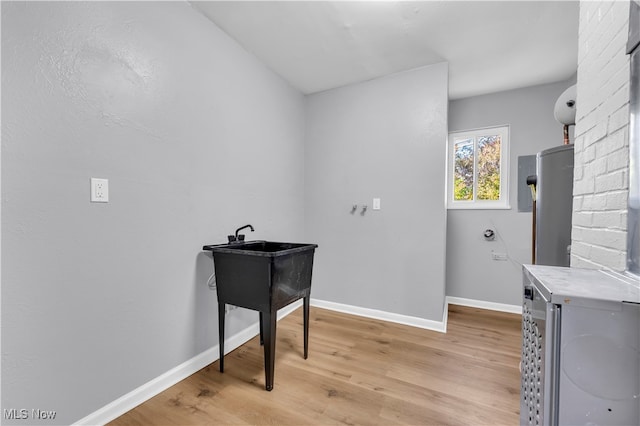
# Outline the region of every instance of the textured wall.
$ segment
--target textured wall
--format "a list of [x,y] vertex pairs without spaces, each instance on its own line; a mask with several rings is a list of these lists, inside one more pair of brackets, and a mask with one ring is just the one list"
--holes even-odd
[[[562,125],[556,121],[553,114],[555,102],[562,92],[575,82],[570,81],[531,87],[452,101],[449,105],[449,128],[450,132],[506,124],[510,125],[510,210],[448,210],[447,229],[447,295],[457,297],[515,305],[521,305],[521,263],[531,263],[531,213],[518,213],[517,206],[518,155],[534,155],[539,151],[563,144]],[[482,234],[486,228],[495,229],[497,237],[494,241],[486,242]],[[493,261],[491,255],[492,251],[507,253],[509,261]]]
[[[445,232],[446,213],[444,203],[445,156],[447,124],[447,65],[443,63],[308,96],[305,162],[305,232],[307,239],[320,244],[314,274],[313,298],[437,321],[441,321],[444,298]],[[367,204],[369,209],[363,217],[359,211],[351,215],[352,204]],[[381,211],[371,211],[372,197],[381,197]]]
[[[57,410],[56,424],[70,424],[216,344],[217,340],[216,296],[205,283],[213,268],[210,257],[200,252],[203,244],[226,241],[226,234],[249,222],[257,228],[253,238],[303,239],[304,98],[184,2],[2,2],[2,408]],[[110,204],[89,204],[89,177],[110,178]],[[229,314],[228,336],[257,321],[257,314],[239,309]]]
[[629,57],[625,53],[628,28],[629,1],[581,1],[580,6],[579,43],[579,58],[577,78],[577,111],[575,135],[574,203],[571,265],[575,267],[600,268],[605,267],[624,271],[626,264],[626,243],[629,154],[628,147]]

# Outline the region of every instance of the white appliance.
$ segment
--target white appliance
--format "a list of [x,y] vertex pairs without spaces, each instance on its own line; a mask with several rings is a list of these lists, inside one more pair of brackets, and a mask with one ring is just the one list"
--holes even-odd
[[535,263],[540,265],[569,266],[570,262],[570,255],[573,197],[574,158],[574,144],[568,144],[547,149],[537,154],[536,177],[536,218]]
[[521,425],[640,425],[640,285],[636,276],[605,271],[536,265],[525,265],[523,269],[524,289],[522,330],[523,338],[521,369]]
[[627,52],[631,54],[630,69],[630,141],[629,194],[627,240],[627,271],[620,273],[608,271],[537,265],[524,265],[523,270],[524,295],[523,300],[521,380],[521,409],[520,424],[525,425],[640,425],[640,5],[639,0],[632,0],[630,4]]

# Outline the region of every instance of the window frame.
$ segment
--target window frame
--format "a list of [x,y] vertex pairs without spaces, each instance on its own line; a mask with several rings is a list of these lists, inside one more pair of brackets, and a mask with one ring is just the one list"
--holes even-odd
[[[448,136],[447,147],[447,183],[446,187],[447,194],[446,198],[447,204],[447,209],[458,209],[462,210],[467,209],[490,210],[511,209],[509,198],[509,189],[510,171],[509,167],[510,125],[500,125],[473,129],[449,132]],[[479,200],[475,199],[477,195],[477,138],[481,136],[491,136],[493,135],[500,135],[501,139],[500,144],[500,193],[499,200]],[[459,140],[473,138],[474,144],[474,200],[454,200],[454,182],[453,184],[455,165],[455,142],[457,138]]]

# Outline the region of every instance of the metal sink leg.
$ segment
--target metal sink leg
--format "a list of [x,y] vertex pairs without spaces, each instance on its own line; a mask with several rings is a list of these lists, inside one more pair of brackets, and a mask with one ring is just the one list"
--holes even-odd
[[273,310],[268,312],[261,312],[265,326],[263,330],[264,350],[265,380],[265,387],[267,391],[271,391],[273,389],[274,379],[275,354],[276,334],[276,328],[277,310]]
[[[274,384],[275,354],[276,337],[277,309],[273,309],[269,311],[259,311],[260,337],[260,344],[264,346],[265,387],[267,391],[272,391]],[[220,373],[224,372],[224,353],[225,303],[218,303],[219,331],[219,346],[220,350],[219,365]],[[303,315],[304,355],[304,359],[308,358],[309,317],[310,301],[309,295],[303,297]]]
[[303,299],[303,316],[304,338],[304,359],[307,359],[308,355],[308,347],[309,325],[309,296],[305,296]]
[[218,303],[219,331],[219,370],[221,373],[224,372],[224,339],[225,317],[225,303]]
[[260,343],[261,347],[264,343],[263,332],[263,317],[262,312],[259,312],[259,323],[260,339]]

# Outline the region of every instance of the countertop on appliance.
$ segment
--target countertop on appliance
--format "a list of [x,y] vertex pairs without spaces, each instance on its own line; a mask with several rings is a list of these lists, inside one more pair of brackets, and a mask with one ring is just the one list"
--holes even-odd
[[621,273],[612,271],[538,265],[523,265],[523,272],[541,291],[546,299],[555,304],[566,304],[597,307],[604,304],[619,303],[631,303],[640,304],[640,277],[627,272]]

